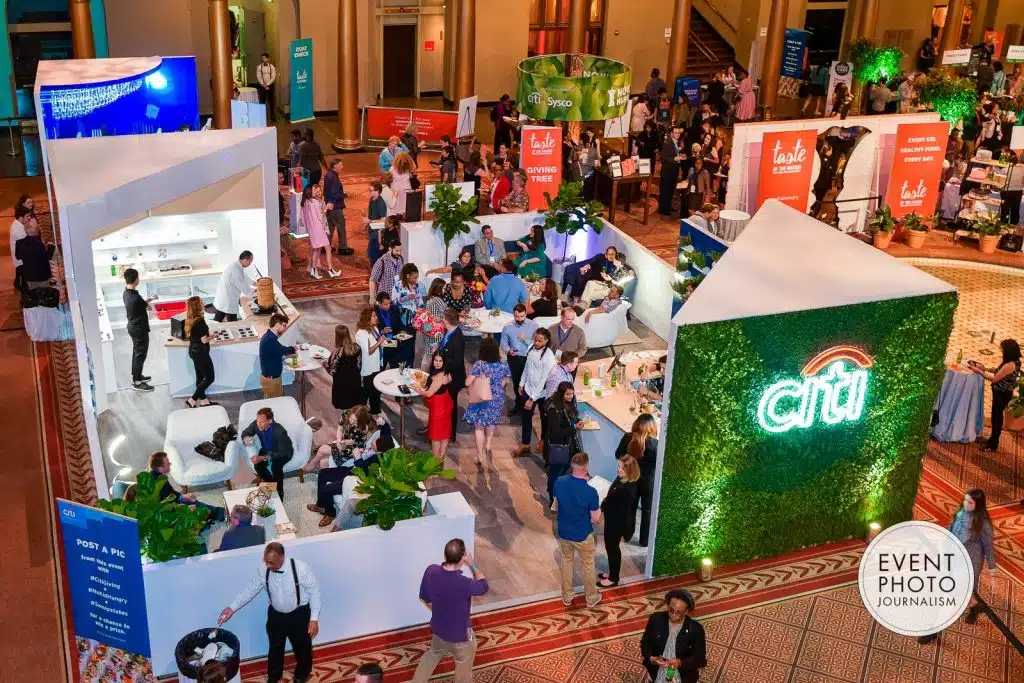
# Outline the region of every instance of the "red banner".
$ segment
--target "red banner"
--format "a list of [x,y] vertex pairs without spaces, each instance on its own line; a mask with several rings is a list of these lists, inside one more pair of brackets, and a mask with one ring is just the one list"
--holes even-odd
[[456,140],[458,112],[414,110],[399,108],[389,108],[370,107],[366,108],[365,131],[367,139],[387,140],[391,135],[402,136],[410,122],[410,115],[418,127],[417,136],[423,142],[438,143],[443,135],[448,135],[451,139]]
[[808,200],[811,188],[817,131],[813,129],[773,132],[766,132],[763,137],[759,179],[758,208],[768,199],[776,199],[802,212],[806,212],[808,208]]
[[892,167],[885,199],[895,219],[912,213],[928,216],[934,214],[939,198],[938,189],[950,127],[947,122],[903,124],[898,126]]
[[523,130],[520,163],[520,167],[529,177],[527,188],[530,199],[530,210],[547,209],[547,204],[543,194],[547,191],[553,197],[557,195],[562,176],[562,129],[557,127],[524,126]]

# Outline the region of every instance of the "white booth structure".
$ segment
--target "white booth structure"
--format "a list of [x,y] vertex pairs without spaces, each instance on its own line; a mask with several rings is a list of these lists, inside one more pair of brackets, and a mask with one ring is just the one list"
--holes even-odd
[[[211,303],[222,269],[246,249],[254,254],[252,278],[259,273],[280,281],[279,221],[277,201],[276,136],[272,128],[56,140],[48,141],[46,153],[57,207],[70,309],[74,326],[81,386],[90,390],[83,401],[98,489],[103,496],[107,489],[96,428],[97,416],[108,407],[108,393],[116,390],[112,344],[115,332],[125,327],[123,304],[124,270],[130,266],[140,272],[145,296],[157,295],[159,300],[179,301],[196,294]],[[153,320],[154,326],[168,322]]]

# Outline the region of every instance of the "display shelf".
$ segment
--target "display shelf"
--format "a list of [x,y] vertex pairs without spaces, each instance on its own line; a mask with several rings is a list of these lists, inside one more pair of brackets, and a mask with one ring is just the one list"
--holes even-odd
[[111,250],[94,254],[94,265],[99,267],[115,265],[132,265],[150,263],[160,263],[181,260],[188,260],[192,258],[208,255],[214,256],[219,254],[219,247],[215,245],[209,245],[204,248],[188,250],[184,252],[177,252],[161,257],[149,247],[145,248],[140,258],[137,254],[131,255],[119,255],[115,260]]
[[[187,271],[181,271],[172,273],[162,274],[156,271],[148,272],[140,273],[143,283],[167,282],[177,280],[220,276],[223,272],[223,268],[204,268]],[[97,284],[102,287],[113,285],[123,285],[124,281],[123,276],[107,277],[97,277]]]
[[160,234],[148,235],[144,234],[136,239],[128,239],[128,232],[123,237],[119,235],[101,238],[93,241],[93,252],[106,251],[127,248],[134,248],[187,243],[201,241],[216,241],[219,237],[217,230],[212,228],[192,229],[184,229],[172,238],[167,236],[168,228],[159,230]]

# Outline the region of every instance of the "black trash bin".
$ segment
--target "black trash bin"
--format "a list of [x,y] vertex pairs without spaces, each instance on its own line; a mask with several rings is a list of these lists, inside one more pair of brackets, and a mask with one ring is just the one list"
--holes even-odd
[[[220,662],[227,668],[227,679],[231,680],[238,674],[240,663],[240,641],[235,634],[222,628],[204,628],[193,631],[182,638],[175,647],[175,658],[179,673],[193,680],[198,680],[201,668],[192,662],[196,648],[204,648],[212,642],[223,643],[233,649],[234,653],[229,660]],[[214,638],[209,637],[212,632],[217,632]]]

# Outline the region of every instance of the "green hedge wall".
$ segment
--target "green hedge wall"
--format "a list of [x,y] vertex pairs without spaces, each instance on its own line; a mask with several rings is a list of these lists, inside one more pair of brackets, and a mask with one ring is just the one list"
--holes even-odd
[[[952,293],[682,327],[677,331],[658,518],[654,572],[659,576],[695,570],[702,557],[712,557],[718,566],[777,554],[815,544],[863,535],[872,520],[887,525],[909,519],[917,490],[933,405],[945,371],[944,359],[958,297]],[[798,378],[804,365],[820,352],[843,343],[858,346],[874,358],[861,420],[830,426],[820,422],[806,429],[771,434],[760,427],[756,407],[764,390],[779,379]]]

